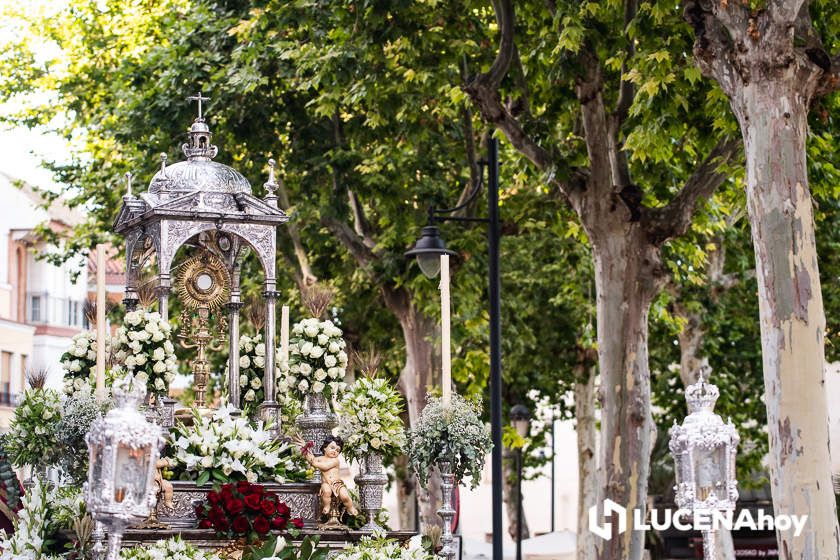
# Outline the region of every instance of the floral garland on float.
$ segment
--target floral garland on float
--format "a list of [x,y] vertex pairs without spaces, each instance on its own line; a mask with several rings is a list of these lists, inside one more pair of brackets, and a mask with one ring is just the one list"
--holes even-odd
[[171,325],[157,312],[151,312],[143,309],[126,313],[123,326],[116,331],[115,358],[138,381],[146,384],[148,394],[158,398],[168,395],[170,385],[178,370],[177,362],[171,337]]
[[220,560],[220,557],[214,553],[203,552],[182,539],[179,535],[168,539],[160,540],[149,546],[140,546],[121,549],[119,558],[122,560]]
[[200,486],[212,481],[224,483],[243,480],[253,483],[298,481],[309,479],[310,472],[301,459],[288,444],[274,438],[261,422],[256,423],[245,417],[233,415],[237,410],[231,405],[224,405],[210,416],[202,417],[197,411],[193,411],[193,423],[189,427],[180,422],[173,431],[172,442],[175,451],[173,471],[177,478],[193,480]]

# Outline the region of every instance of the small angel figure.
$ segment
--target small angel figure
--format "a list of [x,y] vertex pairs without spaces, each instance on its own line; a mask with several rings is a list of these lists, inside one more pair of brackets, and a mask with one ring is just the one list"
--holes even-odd
[[348,514],[352,516],[358,515],[358,511],[352,502],[348,491],[343,481],[339,476],[339,457],[344,445],[342,438],[328,434],[320,448],[324,455],[317,457],[312,453],[313,442],[305,443],[300,436],[296,436],[295,442],[301,445],[301,452],[306,461],[321,472],[321,482],[320,498],[323,515],[329,515],[333,497],[337,497],[344,505]]

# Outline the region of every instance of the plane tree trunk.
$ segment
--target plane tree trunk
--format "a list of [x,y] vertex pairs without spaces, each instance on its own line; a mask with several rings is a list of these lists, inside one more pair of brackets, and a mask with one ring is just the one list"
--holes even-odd
[[745,148],[747,204],[755,253],[763,365],[770,446],[769,459],[772,497],[776,514],[808,514],[809,521],[801,535],[795,537],[793,529],[777,532],[781,559],[840,559],[840,532],[830,476],[827,405],[824,382],[824,338],[825,322],[817,258],[812,201],[808,181],[806,161],[807,116],[813,98],[838,86],[836,67],[826,54],[811,23],[807,3],[800,0],[770,0],[765,8],[753,11],[737,2],[689,2],[685,15],[696,31],[695,58],[705,75],[717,81],[727,95],[740,127]]

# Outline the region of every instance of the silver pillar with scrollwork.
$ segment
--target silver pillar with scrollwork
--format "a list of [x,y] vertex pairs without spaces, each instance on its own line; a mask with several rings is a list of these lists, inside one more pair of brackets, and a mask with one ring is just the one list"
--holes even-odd
[[228,381],[229,403],[238,410],[241,408],[241,400],[239,379],[240,375],[239,328],[240,310],[243,306],[242,302],[238,301],[240,296],[232,292],[231,296],[231,300],[226,306],[229,313],[229,350]]
[[275,365],[276,347],[275,342],[276,320],[276,301],[279,294],[275,289],[276,285],[274,279],[266,279],[264,295],[266,311],[265,316],[266,322],[264,328],[265,356],[265,365],[263,382],[264,394],[264,401],[260,408],[262,420],[270,425],[270,431],[275,437],[279,437],[281,433],[281,422],[279,406],[275,399]]
[[161,272],[159,275],[159,282],[156,290],[158,301],[158,310],[164,321],[168,321],[168,301],[171,288],[171,278],[170,274]]
[[452,533],[452,522],[456,512],[452,505],[452,499],[455,475],[452,472],[452,463],[447,460],[438,460],[438,465],[441,477],[442,504],[437,513],[443,522],[441,538],[441,543],[442,547],[438,555],[448,560],[452,560],[456,554],[456,550],[453,544],[454,539]]

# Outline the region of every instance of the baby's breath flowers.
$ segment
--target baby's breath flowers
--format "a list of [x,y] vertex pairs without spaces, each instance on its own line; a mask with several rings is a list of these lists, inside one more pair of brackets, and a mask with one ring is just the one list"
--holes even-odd
[[486,456],[492,447],[489,426],[481,420],[481,409],[479,404],[467,400],[454,393],[449,405],[445,405],[440,398],[428,396],[426,407],[421,411],[416,427],[409,432],[409,456],[412,466],[422,485],[427,485],[431,469],[441,460],[450,460],[457,481],[461,482],[465,476],[471,476],[473,489],[479,483]]

